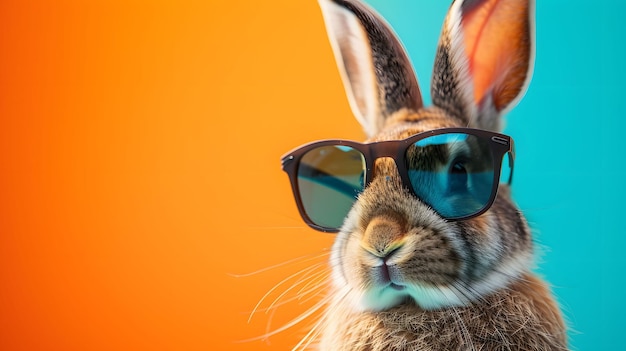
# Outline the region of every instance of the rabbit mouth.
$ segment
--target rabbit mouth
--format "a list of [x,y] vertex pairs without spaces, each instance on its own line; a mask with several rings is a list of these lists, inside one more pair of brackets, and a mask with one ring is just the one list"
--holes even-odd
[[389,286],[389,288],[399,291],[403,291],[406,287],[405,286],[394,283],[390,283]]
[[385,289],[389,288],[398,291],[402,291],[406,289],[406,285],[403,281],[399,270],[396,265],[388,265],[385,261],[382,264],[374,268],[371,274],[371,279],[375,285],[382,287]]
[[411,292],[412,288],[408,282],[404,281],[399,267],[393,264],[387,265],[384,261],[382,264],[371,268],[368,276],[363,277],[365,285],[370,287],[363,291],[361,306],[364,310],[379,311],[384,311],[403,304],[414,304],[416,300]]

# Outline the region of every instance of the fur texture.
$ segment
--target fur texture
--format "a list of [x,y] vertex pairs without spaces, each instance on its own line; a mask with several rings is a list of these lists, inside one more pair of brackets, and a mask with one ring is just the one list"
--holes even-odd
[[551,350],[566,350],[565,334],[558,310],[551,299],[545,298],[549,293],[544,284],[534,277],[526,275],[507,288],[483,298],[478,302],[466,307],[458,307],[432,311],[424,310],[412,303],[402,304],[383,312],[356,312],[348,307],[348,303],[339,298],[331,303],[326,317],[324,337],[320,346],[322,350],[349,351],[357,350],[380,351],[401,351],[420,350],[424,351],[508,350],[542,351]]

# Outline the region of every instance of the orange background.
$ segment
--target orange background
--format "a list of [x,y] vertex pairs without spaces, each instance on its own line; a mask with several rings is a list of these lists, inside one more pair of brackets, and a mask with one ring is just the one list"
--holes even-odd
[[[277,316],[262,311],[247,319],[258,300],[283,279],[307,266],[308,262],[292,263],[252,275],[236,276],[301,257],[325,252],[333,237],[307,229],[297,213],[286,175],[280,169],[280,155],[293,147],[312,140],[333,137],[362,139],[360,129],[349,111],[316,1],[200,1],[180,3],[153,1],[14,1],[0,2],[0,350],[241,350],[284,349],[295,344],[306,330],[307,322],[264,341],[237,342],[260,335],[303,312],[312,302],[292,301],[274,310]],[[275,291],[283,292],[294,282],[284,282]]]

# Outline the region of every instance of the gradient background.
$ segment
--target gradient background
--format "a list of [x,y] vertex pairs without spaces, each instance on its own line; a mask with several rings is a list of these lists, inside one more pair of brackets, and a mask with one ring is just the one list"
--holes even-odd
[[[210,2],[112,1],[0,1],[0,350],[286,350],[306,332],[307,322],[263,341],[237,342],[258,336],[301,314],[313,301],[292,301],[269,313],[257,312],[248,324],[248,316],[261,297],[284,278],[307,267],[311,262],[293,259],[325,253],[334,237],[305,228],[297,213],[286,177],[280,169],[280,155],[299,144],[321,138],[364,138],[350,114],[316,2],[287,0]],[[534,78],[526,97],[507,119],[507,132],[515,138],[517,147],[515,197],[534,228],[541,253],[537,270],[551,282],[570,323],[573,350],[624,350],[621,333],[626,310],[622,301],[625,258],[623,199],[626,195],[623,139],[624,23],[625,3],[615,0],[589,2],[552,0],[537,3],[537,58]],[[423,89],[426,93],[436,42],[448,4],[443,1],[371,1],[400,34],[414,63]],[[266,307],[294,282],[286,281],[262,304]],[[251,275],[246,274],[284,262],[292,262]]]

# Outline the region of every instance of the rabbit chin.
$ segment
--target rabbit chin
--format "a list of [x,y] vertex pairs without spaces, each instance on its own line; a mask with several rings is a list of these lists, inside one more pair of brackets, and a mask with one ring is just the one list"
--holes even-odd
[[372,288],[363,293],[357,307],[361,312],[370,311],[384,311],[403,304],[416,304],[421,308],[425,310],[433,310],[467,305],[470,301],[470,299],[448,287],[442,286],[435,286],[431,287],[416,285],[408,285],[400,288],[391,286]]

